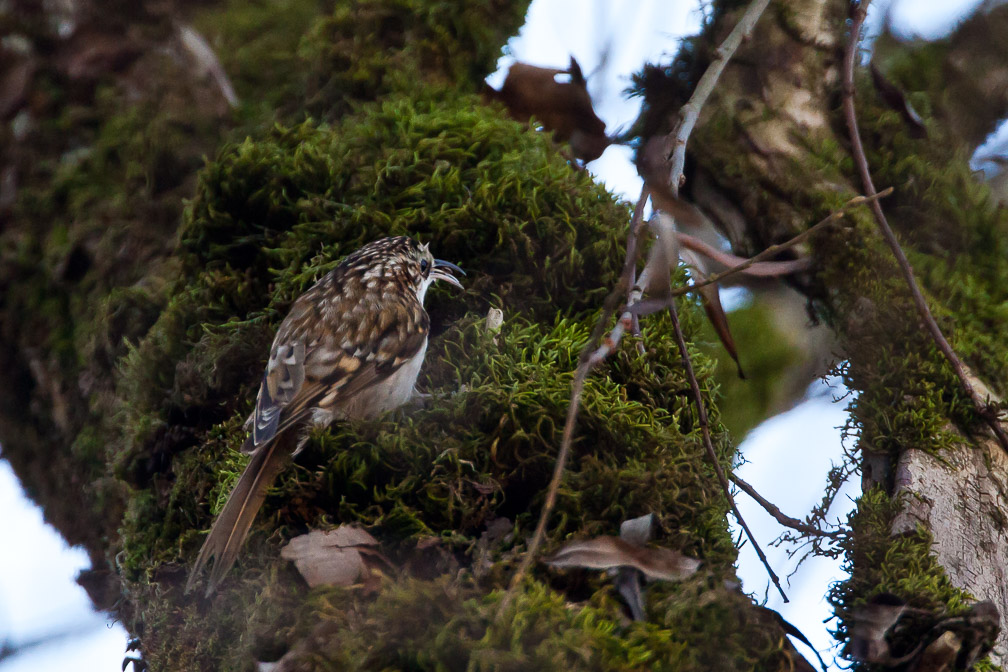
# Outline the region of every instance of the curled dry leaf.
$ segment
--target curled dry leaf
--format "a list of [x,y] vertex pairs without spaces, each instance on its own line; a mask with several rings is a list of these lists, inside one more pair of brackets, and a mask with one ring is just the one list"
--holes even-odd
[[[736,364],[738,377],[745,380],[745,375],[740,363],[737,351],[724,309],[720,299],[719,287],[715,284],[701,287],[697,290],[706,314],[724,348]],[[691,269],[691,271],[698,282],[702,282],[707,279],[707,275],[704,262],[694,251],[687,249],[681,249],[680,256]]]
[[379,544],[369,533],[362,529],[344,525],[329,531],[314,530],[307,534],[296,537],[281,549],[281,558],[293,561],[309,586],[328,585],[348,586],[358,581],[367,569],[367,558],[385,559],[373,548]]
[[638,546],[618,537],[602,536],[590,540],[576,541],[566,544],[554,555],[543,559],[543,563],[562,568],[582,568],[602,570],[613,570],[625,567],[635,569],[641,572],[650,580],[679,581],[695,573],[701,563],[697,559],[690,558],[670,549]]
[[654,514],[650,513],[640,517],[626,520],[620,525],[620,538],[630,543],[638,546],[642,546],[650,541],[652,534]]
[[[515,63],[509,70],[502,88],[498,91],[490,89],[490,96],[504,103],[512,117],[520,121],[528,121],[533,116],[542,123],[544,128],[553,132],[557,142],[569,142],[575,156],[585,162],[598,158],[611,141],[605,134],[605,123],[595,114],[585,80],[577,61],[572,58],[568,70],[538,67],[523,63]],[[557,81],[558,76],[569,75],[569,81]]]
[[[973,664],[990,652],[1000,629],[1000,616],[992,601],[977,602],[963,615],[954,617],[908,606],[900,597],[887,593],[882,593],[873,597],[867,604],[855,611],[850,628],[851,639],[850,648],[851,657],[858,661],[916,672],[939,672],[970,669]],[[893,650],[891,639],[911,643],[900,650]],[[919,633],[915,644],[910,627]],[[899,631],[898,638],[889,636]]]

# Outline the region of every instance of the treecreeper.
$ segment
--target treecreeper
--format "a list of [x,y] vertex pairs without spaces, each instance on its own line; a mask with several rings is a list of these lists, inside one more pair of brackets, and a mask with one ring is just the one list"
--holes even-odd
[[464,274],[457,265],[433,258],[427,247],[406,236],[379,239],[358,249],[296,299],[276,332],[254,410],[245,424],[250,433],[241,450],[252,457],[211,528],[192,569],[185,589],[188,593],[212,558],[213,562],[206,590],[208,597],[231,568],[269,488],[290,457],[296,454],[305,442],[309,426],[327,426],[338,420],[368,418],[396,408],[410,399],[427,350],[430,319],[422,304],[429,285],[440,279],[462,288],[452,271]]

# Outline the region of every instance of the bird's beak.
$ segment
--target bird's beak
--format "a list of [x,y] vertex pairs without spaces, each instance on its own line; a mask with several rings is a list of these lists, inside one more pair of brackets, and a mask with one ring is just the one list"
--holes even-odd
[[450,271],[456,271],[464,276],[465,272],[459,267],[453,263],[438,259],[434,259],[431,278],[435,280],[444,280],[460,289],[464,288],[460,282]]

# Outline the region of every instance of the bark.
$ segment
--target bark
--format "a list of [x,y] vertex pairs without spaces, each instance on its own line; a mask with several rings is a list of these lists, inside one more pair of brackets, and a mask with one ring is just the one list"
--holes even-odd
[[[113,610],[143,642],[157,669],[232,669],[282,657],[289,669],[536,667],[715,669],[807,669],[772,616],[726,585],[735,556],[719,489],[704,458],[677,353],[662,317],[645,320],[646,356],[626,345],[587,386],[573,463],[561,488],[548,551],[566,539],[616,534],[623,519],[655,513],[658,543],[705,561],[695,578],[649,588],[645,624],[627,622],[616,590],[603,575],[535,573],[501,616],[501,594],[542,503],[578,351],[622,262],[618,244],[629,213],[567,164],[554,145],[475,96],[501,42],[517,28],[524,8],[507,3],[365,2],[331,8],[307,0],[279,10],[266,3],[242,12],[162,4],[121,13],[118,3],[79,4],[69,20],[25,3],[1,18],[17,57],[0,62],[2,133],[0,261],[0,435],[6,457],[56,528],[88,550],[95,568],[81,579],[98,606]],[[1005,614],[1005,462],[920,327],[866,210],[809,246],[817,271],[791,280],[844,345],[846,383],[861,394],[851,409],[867,487],[846,549],[854,577],[833,593],[846,638],[856,606],[880,591],[894,592],[921,609],[960,611],[971,597],[992,599]],[[317,433],[268,500],[239,566],[213,603],[182,595],[181,584],[215,508],[241,464],[234,451],[273,329],[295,295],[361,241],[395,232],[425,236],[439,254],[473,269],[465,298],[431,303],[435,333],[425,381],[438,400],[401,423],[394,419]],[[838,103],[846,3],[808,0],[774,4],[728,67],[690,142],[685,193],[718,222],[740,255],[789,238],[859,192]],[[897,187],[884,207],[906,243],[944,330],[985,387],[1003,397],[1008,376],[1006,219],[965,165],[970,146],[1004,110],[995,95],[982,107],[936,96],[948,68],[917,87],[905,74],[916,51],[893,47],[884,65],[925,116],[930,138],[918,141],[859,74],[858,107],[877,185]],[[279,543],[303,531],[342,523],[369,528],[399,571],[361,590],[309,589],[278,553]],[[662,132],[738,13],[723,2],[704,32],[665,73],[642,78],[648,109],[641,136]],[[230,113],[228,89],[177,21],[183,19],[208,38],[242,103]],[[973,26],[936,48],[939,62],[961,62]],[[506,309],[501,333],[483,327],[488,306]],[[688,338],[697,334],[698,305],[682,303]],[[718,458],[730,466],[735,450],[718,430]],[[710,363],[696,356],[705,395],[711,396]],[[62,18],[76,27],[69,39],[55,30]],[[994,662],[1008,654],[1002,635]]]
[[[852,406],[852,431],[857,435],[866,492],[877,487],[899,505],[882,530],[855,521],[853,544],[847,550],[853,581],[833,594],[841,617],[850,617],[855,602],[898,585],[897,578],[912,584],[912,571],[898,561],[882,560],[884,567],[866,566],[882,557],[866,555],[872,535],[887,534],[894,550],[899,539],[927,530],[930,552],[951,584],[979,600],[993,600],[1001,614],[1007,613],[1005,515],[1007,504],[1005,452],[956,397],[958,386],[942,362],[922,368],[913,350],[921,346],[934,355],[898,281],[875,283],[864,277],[866,272],[895,277],[894,267],[873,241],[872,223],[866,212],[853,229],[813,245],[821,271],[798,286],[836,331],[848,361],[845,380],[861,397]],[[879,61],[914,104],[927,110],[929,139],[915,141],[860,73],[856,100],[877,188],[895,186],[896,194],[882,206],[902,236],[944,329],[974,369],[976,381],[996,402],[1004,392],[1004,365],[1000,354],[993,361],[979,355],[976,340],[1004,344],[1008,326],[1003,320],[975,322],[970,315],[978,304],[961,305],[963,284],[977,280],[986,285],[980,302],[992,306],[1005,299],[999,285],[1006,266],[978,271],[988,254],[969,242],[978,230],[1005,231],[1005,217],[982,187],[968,178],[967,157],[1005,112],[1004,87],[993,85],[1008,63],[996,49],[984,49],[985,35],[1008,17],[1004,7],[967,21],[950,38],[936,44],[885,45]],[[849,142],[839,110],[839,64],[845,39],[846,3],[806,2],[780,6],[731,63],[714,101],[708,105],[692,147],[694,198],[716,218],[735,248],[753,250],[786,238],[815,217],[835,193],[846,199],[861,189],[846,152]],[[908,590],[904,582],[902,597],[932,607],[946,589],[935,585]],[[934,418],[912,431],[906,431],[901,406]],[[922,378],[943,387],[944,401],[923,402]],[[1003,666],[1008,649],[1008,637],[1002,631],[992,661]],[[930,202],[954,203],[960,203],[929,212]],[[864,244],[876,250],[862,255]]]

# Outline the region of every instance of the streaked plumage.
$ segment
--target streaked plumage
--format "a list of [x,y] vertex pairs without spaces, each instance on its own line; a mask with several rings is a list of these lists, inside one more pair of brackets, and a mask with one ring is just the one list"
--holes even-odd
[[452,264],[434,259],[426,247],[405,236],[377,240],[354,252],[295,301],[275,336],[253,413],[245,423],[250,433],[241,450],[252,457],[211,529],[190,574],[186,590],[190,591],[205,565],[214,558],[207,590],[208,596],[231,567],[271,482],[304,440],[298,436],[307,425],[330,425],[334,420],[370,417],[400,406],[410,398],[425,354],[430,323],[422,302],[430,284],[440,279],[461,287],[460,282],[445,269],[462,270]]

